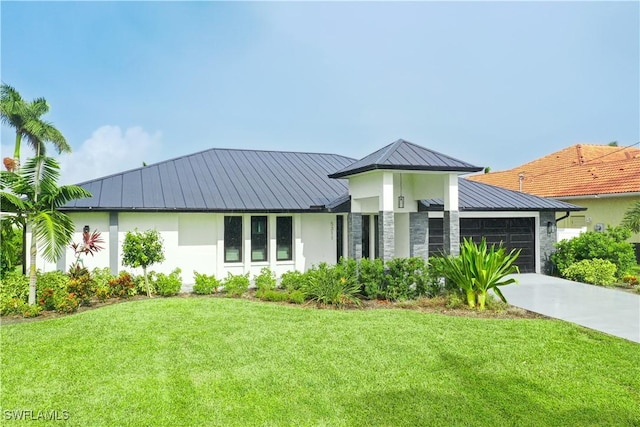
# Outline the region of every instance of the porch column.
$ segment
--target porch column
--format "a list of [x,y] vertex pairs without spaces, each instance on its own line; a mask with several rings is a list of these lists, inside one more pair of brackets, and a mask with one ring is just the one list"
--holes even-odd
[[379,211],[378,218],[378,228],[379,248],[380,252],[379,257],[385,262],[392,259],[395,254],[395,237],[394,230],[395,232],[394,211]]
[[455,256],[459,255],[460,251],[459,209],[458,178],[457,174],[449,174],[447,179],[445,179],[444,198],[444,219],[443,223],[444,229],[443,235],[444,239],[444,253]]
[[109,215],[109,259],[110,271],[112,275],[118,275],[118,267],[119,261],[118,252],[119,248],[118,235],[118,212],[110,212]]
[[378,224],[378,233],[380,257],[383,261],[387,261],[391,259],[395,256],[395,229],[394,206],[394,174],[391,172],[384,172],[382,178],[382,187],[380,190]]
[[349,213],[347,218],[348,238],[348,257],[359,261],[362,257],[362,213]]
[[409,214],[410,228],[410,257],[420,257],[426,260],[429,255],[429,219],[428,212],[412,212]]

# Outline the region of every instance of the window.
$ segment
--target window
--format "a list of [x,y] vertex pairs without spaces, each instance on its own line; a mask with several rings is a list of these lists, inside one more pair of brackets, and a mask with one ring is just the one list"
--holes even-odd
[[344,237],[344,217],[341,215],[336,215],[336,243],[337,263],[344,255],[344,249],[343,244],[344,240],[343,235]]
[[379,215],[374,215],[374,242],[375,258],[381,258],[380,254],[379,225]]
[[267,246],[268,242],[267,225],[267,216],[251,216],[251,261],[267,261]]
[[242,262],[242,216],[224,216],[224,262]]
[[362,235],[362,258],[370,258],[370,215],[362,215],[362,231],[361,229]]
[[288,216],[276,217],[276,261],[292,260],[292,217]]

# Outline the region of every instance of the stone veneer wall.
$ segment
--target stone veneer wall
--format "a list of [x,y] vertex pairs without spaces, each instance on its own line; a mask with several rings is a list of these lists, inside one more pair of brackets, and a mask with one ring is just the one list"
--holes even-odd
[[420,257],[428,260],[429,244],[428,240],[429,238],[429,219],[428,212],[413,212],[409,214],[410,226],[410,257]]
[[349,213],[347,218],[348,240],[348,256],[353,259],[358,260],[362,258],[362,215],[359,213]]
[[443,235],[444,239],[444,252],[449,255],[458,256],[460,252],[460,234],[459,211],[444,211]]
[[547,229],[547,223],[550,221],[555,224],[555,212],[541,211],[540,214],[540,221],[538,233],[540,246],[540,259],[541,273],[546,274],[552,274],[554,267],[550,257],[555,251],[555,244],[557,240],[557,228],[552,233],[548,234]]

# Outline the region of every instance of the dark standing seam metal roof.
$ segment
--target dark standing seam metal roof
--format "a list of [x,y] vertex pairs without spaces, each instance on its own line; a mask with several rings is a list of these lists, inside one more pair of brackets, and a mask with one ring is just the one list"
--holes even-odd
[[[459,211],[578,211],[587,209],[581,207],[557,200],[543,198],[525,193],[509,190],[503,188],[468,180],[463,178],[459,178]],[[443,199],[430,199],[421,201],[422,207],[428,210],[443,210]]]
[[284,211],[304,211],[320,209],[348,192],[347,181],[327,178],[329,173],[353,163],[355,159],[333,154],[325,154],[225,149],[212,149],[78,184],[91,192],[93,197],[73,201],[64,206],[63,210],[142,211],[257,211],[275,212]]
[[331,174],[330,178],[340,178],[368,171],[381,169],[392,170],[412,170],[435,171],[468,172],[476,172],[482,170],[482,168],[420,146],[404,140],[400,139],[393,143],[351,164],[347,167]]
[[[93,197],[71,201],[62,210],[141,211],[253,211],[257,212],[314,211],[348,212],[350,204],[347,181],[342,179],[330,179],[328,174],[354,164],[355,160],[341,155],[228,149],[212,149],[79,184],[92,193]],[[460,178],[459,192],[460,211],[507,211],[522,210],[529,211],[550,210],[559,211],[583,209],[561,201],[546,199]],[[405,149],[422,148],[401,140],[378,151],[379,158],[394,159],[410,155]],[[421,209],[442,210],[443,200],[433,199],[421,202]],[[403,157],[407,163],[411,158]]]

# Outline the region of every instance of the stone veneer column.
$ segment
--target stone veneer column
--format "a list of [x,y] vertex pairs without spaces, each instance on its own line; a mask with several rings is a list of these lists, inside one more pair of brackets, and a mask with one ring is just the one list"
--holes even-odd
[[348,236],[348,257],[359,261],[362,257],[362,213],[349,213],[347,218]]
[[387,261],[391,259],[395,256],[395,233],[394,211],[379,211],[378,218],[378,225],[380,258],[384,261]]
[[539,227],[536,239],[539,235],[539,240],[540,254],[538,254],[540,263],[540,269],[543,274],[552,274],[553,265],[551,261],[551,255],[556,251],[555,244],[557,240],[557,230],[549,234],[547,231],[547,223],[552,222],[555,226],[555,212],[549,212],[545,211],[540,213]]
[[459,211],[455,210],[449,211],[444,210],[443,224],[444,228],[443,232],[444,242],[444,252],[449,255],[458,256],[460,252],[460,236],[459,215]]
[[409,214],[410,226],[410,257],[420,257],[424,259],[428,259],[429,253],[429,219],[428,212],[413,212]]

